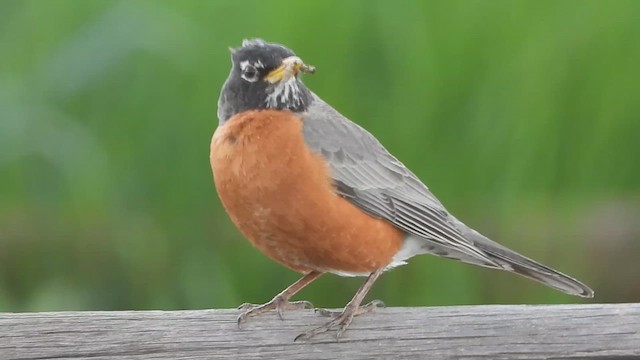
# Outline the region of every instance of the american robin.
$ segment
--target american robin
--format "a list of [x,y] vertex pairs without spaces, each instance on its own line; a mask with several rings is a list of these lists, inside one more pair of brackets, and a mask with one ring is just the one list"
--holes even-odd
[[513,272],[568,294],[591,298],[594,292],[581,282],[515,252],[487,238],[456,219],[413,173],[385,149],[374,136],[339,113],[306,87],[300,79],[300,74],[315,71],[286,47],[258,39],[244,40],[240,48],[231,49],[232,69],[222,88],[218,103],[219,124],[212,138],[210,157],[217,192],[232,221],[246,238],[269,257],[292,270],[302,273],[303,277],[263,305],[244,304],[238,320],[239,325],[251,317],[274,310],[282,317],[282,310],[313,307],[306,301],[289,302],[292,296],[325,272],[345,276],[368,276],[367,280],[340,314],[320,313],[334,317],[328,323],[299,335],[296,339],[308,339],[320,333],[335,329],[339,338],[356,316],[374,310],[380,303],[360,304],[371,286],[384,271],[406,263],[409,258],[421,254],[432,254],[476,265]]

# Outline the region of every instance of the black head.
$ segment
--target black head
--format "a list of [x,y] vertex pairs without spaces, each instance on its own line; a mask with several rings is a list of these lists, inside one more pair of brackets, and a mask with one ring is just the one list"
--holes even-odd
[[297,112],[305,111],[312,100],[312,95],[299,78],[299,72],[315,72],[314,68],[305,64],[289,49],[281,45],[266,42],[260,39],[243,40],[242,47],[231,50],[232,60],[232,69],[222,88],[218,103],[218,114],[219,122],[223,123],[237,113],[248,110],[265,109],[285,109]]

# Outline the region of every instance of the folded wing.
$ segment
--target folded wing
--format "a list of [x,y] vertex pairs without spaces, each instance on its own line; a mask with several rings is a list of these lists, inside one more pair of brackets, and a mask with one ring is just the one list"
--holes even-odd
[[426,253],[452,258],[477,265],[511,271],[571,294],[590,297],[594,293],[587,287],[576,280],[525,257],[483,236],[450,215],[441,203],[415,175],[390,153],[367,131],[344,117],[314,94],[314,100],[303,120],[303,131],[307,145],[325,158],[330,166],[337,193],[371,215],[388,221],[404,231],[410,236],[424,241],[424,246],[417,249],[415,254]]

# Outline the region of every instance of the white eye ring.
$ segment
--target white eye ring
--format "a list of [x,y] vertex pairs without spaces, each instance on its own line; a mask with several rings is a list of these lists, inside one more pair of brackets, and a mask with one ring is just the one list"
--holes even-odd
[[241,77],[245,80],[249,82],[255,82],[259,80],[259,73],[256,67],[250,64],[246,63],[241,65],[245,65],[241,67]]

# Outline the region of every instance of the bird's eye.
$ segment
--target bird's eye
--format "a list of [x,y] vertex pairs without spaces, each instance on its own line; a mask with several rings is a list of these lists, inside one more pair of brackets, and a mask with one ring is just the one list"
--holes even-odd
[[248,64],[242,69],[241,77],[247,81],[251,82],[255,82],[258,80],[259,74],[255,66]]

